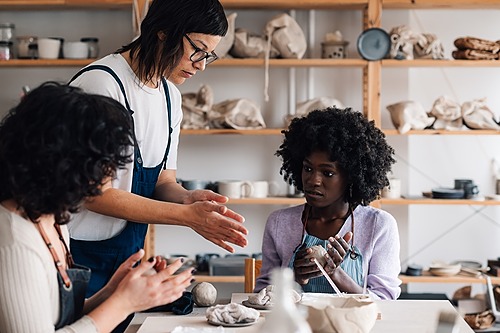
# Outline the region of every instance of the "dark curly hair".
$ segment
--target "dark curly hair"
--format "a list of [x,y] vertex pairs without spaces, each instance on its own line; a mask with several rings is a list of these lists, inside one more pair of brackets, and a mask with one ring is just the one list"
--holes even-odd
[[289,184],[295,185],[298,190],[303,191],[302,176],[303,160],[314,151],[323,151],[329,153],[331,161],[338,162],[339,166],[346,176],[348,187],[344,200],[353,206],[360,204],[365,205],[378,198],[383,187],[389,185],[387,175],[395,161],[393,157],[394,149],[388,144],[382,131],[376,127],[373,121],[369,121],[359,112],[354,111],[350,108],[340,109],[333,107],[329,107],[323,110],[316,110],[311,112],[306,116],[293,119],[287,130],[283,130],[284,140],[275,155],[281,157],[283,162],[279,172]]
[[9,111],[0,125],[0,201],[13,199],[29,220],[36,222],[42,214],[54,214],[56,223],[63,224],[69,221],[70,213],[77,212],[84,198],[101,194],[100,186],[105,178],[115,176],[116,170],[131,162],[133,138],[133,129],[129,113],[119,102],[104,96],[87,94],[78,88],[64,85],[54,82],[46,82],[26,95],[18,105]]

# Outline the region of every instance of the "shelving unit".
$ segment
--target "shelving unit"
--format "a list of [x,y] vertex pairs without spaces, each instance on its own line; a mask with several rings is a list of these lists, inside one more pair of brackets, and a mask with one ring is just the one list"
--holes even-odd
[[[360,59],[348,58],[350,59],[270,59],[269,66],[279,68],[360,68],[363,72],[363,110],[366,116],[381,127],[381,108],[380,104],[381,86],[381,75],[384,68],[397,68],[448,67],[465,68],[500,67],[500,61],[438,60],[418,60],[401,61],[397,60],[367,61]],[[458,8],[500,8],[500,1],[495,0],[324,0],[221,0],[226,9],[280,9],[284,10],[295,9],[354,9],[363,11],[363,28],[379,27],[383,9]],[[106,9],[131,8],[132,0],[0,0],[0,10]],[[382,199],[373,203],[374,206],[395,205],[462,205],[493,206],[500,205],[500,201],[487,200],[483,201],[469,200],[423,199]],[[82,67],[90,63],[94,59],[71,60],[67,59],[45,60],[34,60],[14,59],[7,61],[0,61],[0,68],[23,68]],[[258,130],[233,130],[229,129],[197,130],[182,130],[181,135],[201,136],[206,135],[235,135],[274,136],[281,135],[281,128],[269,128]],[[231,199],[228,204],[237,205],[294,205],[304,203],[304,198],[275,197],[262,199]],[[498,135],[499,131],[487,130],[454,131],[434,130],[412,130],[404,135]],[[451,278],[433,277],[412,277],[402,276],[403,283],[439,283],[446,282],[469,283],[477,282],[476,278],[456,277]],[[236,67],[264,67],[264,59],[221,59],[210,65],[215,68]],[[232,277],[205,276],[199,275],[196,280],[211,282],[243,282],[242,277]],[[153,227],[148,240],[149,251],[154,252],[154,229]],[[397,130],[383,129],[386,135],[400,135]],[[493,278],[494,283],[500,283],[500,279]]]

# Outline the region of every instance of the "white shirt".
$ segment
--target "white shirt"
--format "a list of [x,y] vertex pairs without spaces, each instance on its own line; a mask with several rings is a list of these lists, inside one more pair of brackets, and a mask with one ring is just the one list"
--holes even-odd
[[[0,204],[0,332],[33,333],[46,333],[55,331],[54,325],[58,321],[60,309],[57,270],[52,257],[42,237],[33,222],[27,220],[9,211]],[[58,333],[67,332],[93,333],[98,331],[92,320],[89,316],[85,316],[74,323],[57,330]],[[64,224],[61,229],[65,242],[70,241],[67,229]]]
[[[152,88],[142,85],[124,58],[118,54],[111,54],[91,64],[107,65],[114,71],[123,83],[129,104],[133,112],[135,133],[145,167],[154,167],[162,162],[167,145],[169,126],[168,122],[167,107],[164,89],[161,83],[158,88]],[[74,214],[69,226],[71,237],[75,239],[92,241],[108,239],[116,235],[125,227],[126,221],[95,213],[83,208],[80,213]],[[115,79],[107,72],[100,70],[91,70],[82,74],[71,85],[80,87],[87,92],[108,96],[117,100],[125,106],[125,99]],[[169,87],[171,106],[172,131],[170,150],[167,160],[166,168],[175,170],[177,166],[177,152],[182,114],[181,104],[182,100],[181,94],[175,85],[167,81]],[[133,172],[133,162],[127,165],[126,169],[118,170],[117,177],[112,183],[112,187],[131,192]]]

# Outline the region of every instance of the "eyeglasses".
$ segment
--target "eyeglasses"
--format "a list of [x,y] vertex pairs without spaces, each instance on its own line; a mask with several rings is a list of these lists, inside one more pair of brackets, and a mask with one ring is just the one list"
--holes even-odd
[[196,46],[192,40],[186,35],[184,35],[185,37],[194,49],[194,52],[191,54],[190,59],[193,62],[199,62],[205,59],[206,61],[206,65],[208,65],[218,59],[218,56],[213,51],[209,53],[203,50]]

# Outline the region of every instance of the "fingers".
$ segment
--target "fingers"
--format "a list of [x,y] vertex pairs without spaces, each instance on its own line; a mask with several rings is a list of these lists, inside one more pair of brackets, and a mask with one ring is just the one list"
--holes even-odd
[[213,201],[217,203],[224,204],[228,202],[228,197],[221,195],[210,190],[205,190],[204,192],[206,196],[206,199],[204,200]]
[[227,217],[240,223],[243,223],[245,220],[243,216],[224,206],[221,206],[227,208],[223,211],[219,213]]

